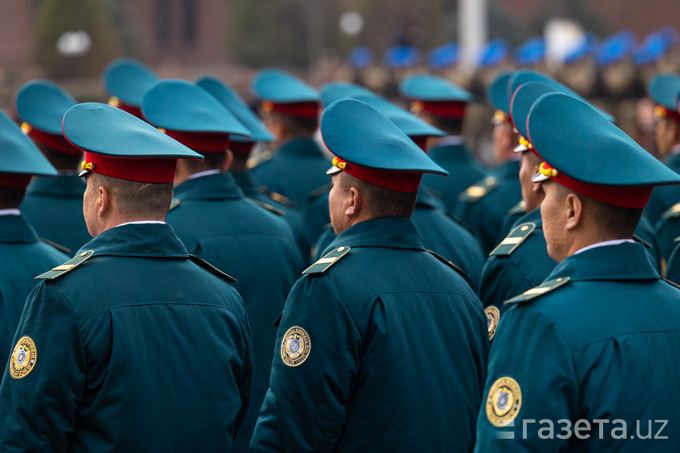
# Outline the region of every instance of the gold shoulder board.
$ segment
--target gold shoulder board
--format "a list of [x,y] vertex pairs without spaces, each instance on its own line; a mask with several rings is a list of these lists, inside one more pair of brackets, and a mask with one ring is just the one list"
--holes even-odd
[[526,291],[520,295],[512,298],[504,302],[504,304],[520,303],[530,301],[550,292],[565,285],[570,281],[570,277],[562,277],[564,278],[559,278],[543,283],[540,285]]
[[528,222],[519,225],[512,230],[501,243],[492,250],[489,256],[508,256],[532,233],[536,227],[534,223]]
[[434,256],[442,262],[452,268],[469,282],[470,280],[470,275],[462,269],[449,260],[437,253],[431,250],[426,250],[426,251]]
[[342,246],[332,250],[303,271],[302,275],[319,274],[323,273],[334,264],[346,255],[350,251],[350,247],[346,246]]
[[68,261],[56,267],[51,270],[39,275],[35,277],[35,279],[48,280],[53,280],[71,271],[81,264],[87,260],[94,254],[94,250],[87,250],[89,251],[84,251],[78,254]]
[[188,258],[193,262],[209,272],[219,277],[228,282],[232,283],[237,281],[236,279],[225,273],[208,262],[197,256],[196,255],[188,254]]
[[264,151],[255,157],[252,157],[247,160],[246,165],[249,170],[256,167],[267,161],[269,161],[272,157],[272,153],[269,151]]
[[170,208],[169,206],[169,211],[171,211],[179,206],[181,203],[180,199],[174,198],[171,201]]
[[667,219],[680,217],[680,203],[677,203],[662,213],[661,218],[663,219]]
[[492,176],[488,176],[477,182],[459,194],[459,201],[470,203],[474,203],[486,195],[498,186],[498,179]]
[[259,206],[269,211],[281,216],[285,216],[286,215],[285,211],[284,211],[273,206],[269,204],[256,199],[250,198],[248,199],[253,202]]

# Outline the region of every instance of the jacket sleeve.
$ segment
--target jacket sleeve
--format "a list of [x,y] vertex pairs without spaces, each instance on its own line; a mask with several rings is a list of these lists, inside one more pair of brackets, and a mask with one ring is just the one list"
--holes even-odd
[[40,282],[28,296],[15,336],[12,354],[3,372],[0,388],[0,451],[43,451],[60,452],[68,449],[85,383],[85,356],[81,343],[78,321],[68,301],[44,282]]
[[478,417],[475,452],[538,452],[542,453],[566,451],[570,438],[568,430],[573,430],[572,423],[577,412],[578,388],[572,353],[560,330],[549,317],[534,310],[530,306],[518,305],[507,310],[499,323],[498,331],[490,352],[488,373],[482,403]]
[[341,434],[352,388],[358,372],[360,353],[360,337],[352,318],[338,295],[338,288],[334,286],[329,276],[303,276],[292,289],[285,306],[277,335],[276,350],[273,361],[269,388],[259,415],[250,447],[257,452],[273,451],[316,452],[332,451]]

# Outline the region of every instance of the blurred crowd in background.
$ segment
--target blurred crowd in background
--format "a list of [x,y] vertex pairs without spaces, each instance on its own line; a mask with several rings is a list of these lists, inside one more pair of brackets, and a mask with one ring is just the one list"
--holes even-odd
[[146,63],[163,78],[174,77],[190,80],[203,73],[212,73],[230,83],[246,101],[253,99],[249,83],[256,71],[267,66],[289,70],[316,87],[334,79],[356,82],[399,103],[396,88],[402,78],[415,72],[428,72],[445,77],[479,97],[479,102],[468,108],[464,134],[474,154],[483,162],[493,166],[490,141],[492,108],[485,102],[485,89],[491,79],[501,71],[522,68],[536,69],[555,78],[615,117],[618,125],[655,156],[653,104],[647,97],[646,87],[652,74],[680,72],[680,41],[673,23],[673,1],[650,0],[641,12],[639,2],[592,0],[502,0],[483,2],[485,42],[472,56],[463,54],[460,22],[463,1],[425,0],[420,2],[343,0],[306,1],[200,0],[135,1],[91,0],[35,0],[0,6],[0,108],[11,114],[12,97],[21,84],[33,78],[47,78],[65,86],[79,100],[107,101],[100,77],[106,64],[117,57],[130,56]]

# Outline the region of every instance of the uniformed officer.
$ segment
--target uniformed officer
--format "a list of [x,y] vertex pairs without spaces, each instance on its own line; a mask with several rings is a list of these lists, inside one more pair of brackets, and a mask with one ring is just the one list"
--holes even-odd
[[250,133],[220,102],[196,85],[182,80],[165,80],[152,87],[145,96],[142,105],[143,114],[151,124],[164,129],[167,134],[205,156],[204,161],[179,161],[175,181],[174,202],[176,206],[168,212],[167,220],[190,253],[196,254],[236,279],[234,285],[243,298],[248,314],[253,344],[253,380],[252,403],[242,429],[233,447],[240,452],[247,449],[258,412],[268,386],[276,330],[272,324],[281,312],[288,293],[303,268],[299,251],[291,229],[281,215],[266,209],[245,198],[228,171],[233,154],[228,149],[231,134],[244,135]]
[[[411,218],[419,233],[424,246],[429,250],[436,252],[464,270],[468,276],[468,281],[473,289],[479,285],[484,258],[478,238],[463,225],[447,213],[445,204],[428,188],[420,186],[414,211]],[[344,87],[347,95],[343,97],[343,90],[340,85],[322,86],[322,101],[327,105],[340,98],[347,97],[363,101],[385,116],[410,138],[423,149],[430,138],[443,136],[444,132],[372,92],[362,92],[351,86]],[[316,246],[317,254],[325,255],[325,250],[335,236],[329,232],[319,239]],[[434,176],[442,178],[441,175]]]
[[164,220],[172,197],[172,185],[177,159],[202,159],[199,155],[134,116],[106,104],[80,103],[67,111],[62,124],[66,139],[86,152],[83,164],[87,185],[82,208],[92,240],[82,247],[73,259],[37,277],[40,281],[28,297],[14,340],[13,348],[0,385],[0,451],[193,451],[199,444],[202,451],[229,451],[247,409],[251,383],[250,336],[246,311],[230,277],[190,254]]
[[[660,74],[651,79],[649,86],[649,95],[656,104],[654,112],[656,117],[655,140],[660,159],[670,168],[676,172],[680,172],[680,114],[678,110],[677,98],[680,93],[680,75],[672,74]],[[680,187],[676,186],[655,188],[646,209],[650,220],[656,225],[663,213],[669,209],[680,200]]]
[[329,161],[312,137],[318,127],[319,103],[320,99],[318,91],[296,77],[282,71],[272,69],[260,71],[252,82],[253,89],[261,101],[261,115],[266,126],[274,134],[276,150],[272,154],[264,153],[258,160],[258,164],[252,169],[253,175],[261,184],[301,205],[305,202],[308,194],[313,190],[327,183],[327,179],[322,170],[328,167]]
[[478,232],[484,253],[488,254],[496,245],[501,235],[505,234],[501,230],[505,218],[508,212],[521,201],[521,189],[517,176],[519,169],[519,156],[514,151],[518,138],[509,117],[509,104],[511,92],[509,89],[510,73],[500,73],[487,90],[487,96],[496,109],[494,114],[493,147],[497,167],[486,176],[467,188],[459,194],[459,199],[453,214],[466,224],[470,226],[472,230]]
[[6,361],[12,346],[12,340],[27,296],[36,283],[33,277],[69,258],[62,252],[40,240],[35,230],[29,225],[19,209],[23,197],[33,175],[55,176],[56,170],[29,139],[24,136],[20,128],[4,113],[0,112],[0,255],[2,261],[0,276],[0,353]]
[[61,124],[64,113],[76,103],[75,99],[61,87],[49,81],[43,80],[35,80],[25,84],[18,90],[15,102],[16,111],[23,121],[22,129],[34,142],[58,172],[57,176],[37,177],[32,180],[28,187],[20,208],[29,223],[35,228],[39,235],[67,248],[69,252],[74,252],[91,239],[82,214],[82,199],[86,184],[77,176],[77,169],[82,159],[82,151],[68,142],[62,135]]
[[549,274],[557,263],[547,254],[539,207],[544,197],[541,183],[533,183],[532,178],[538,171],[540,165],[543,161],[526,138],[526,121],[531,107],[537,98],[546,93],[557,91],[553,88],[540,82],[529,82],[519,87],[513,94],[510,106],[511,117],[521,138],[520,143],[514,150],[521,155],[519,175],[522,197],[526,212],[513,226],[507,236],[492,250],[482,270],[482,279],[478,289],[478,294],[485,306],[485,311],[489,320],[489,333],[491,340],[495,334],[500,317],[505,308],[503,302],[541,283]]
[[141,113],[141,104],[146,91],[159,81],[159,78],[154,71],[144,64],[134,59],[128,58],[121,58],[111,62],[105,69],[103,75],[103,83],[106,90],[110,97],[108,101],[109,105],[119,108],[140,118],[144,119]]
[[255,201],[270,209],[279,210],[293,230],[303,258],[308,255],[309,246],[302,219],[298,205],[280,194],[269,191],[266,187],[259,184],[246,166],[253,147],[260,142],[273,142],[274,138],[257,116],[233,90],[219,79],[213,76],[206,75],[198,78],[195,83],[215,97],[219,101],[250,131],[250,137],[235,135],[230,136],[229,150],[233,152],[233,159],[229,170],[235,181],[246,197]]
[[338,236],[330,253],[306,270],[290,292],[279,326],[276,357],[273,364],[270,388],[265,399],[251,445],[254,451],[423,451],[468,451],[474,441],[474,419],[479,407],[488,343],[482,305],[460,275],[443,260],[425,250],[410,217],[414,206],[422,172],[447,174],[390,121],[364,102],[344,98],[327,107],[321,122],[321,133],[331,152],[335,155],[329,206],[333,227]]
[[[493,126],[492,135],[492,141],[493,155],[495,160],[500,160],[512,150],[513,153],[519,142],[519,137],[510,116],[510,95],[513,93],[508,93],[508,81],[512,75],[512,71],[501,71],[494,76],[486,87],[486,99],[493,106],[494,110],[492,121]],[[500,242],[512,228],[515,222],[521,217],[527,213],[523,199],[509,209],[502,221],[499,236],[496,241],[496,243]]]
[[446,133],[445,137],[433,136],[429,138],[426,147],[427,153],[432,159],[449,172],[449,177],[443,178],[433,175],[423,175],[423,185],[439,193],[449,212],[453,213],[458,200],[458,194],[487,175],[487,171],[478,162],[473,159],[462,135],[467,104],[476,101],[474,96],[460,87],[440,77],[424,74],[414,74],[403,79],[399,86],[401,96],[410,101],[410,111],[423,120]]
[[680,447],[680,432],[674,422],[680,398],[675,390],[680,376],[680,361],[674,352],[680,347],[680,290],[663,281],[647,257],[644,246],[631,240],[653,185],[680,183],[680,176],[667,168],[588,104],[563,93],[547,93],[535,102],[528,117],[528,138],[544,161],[536,180],[541,182],[546,195],[540,207],[548,254],[559,263],[544,283],[505,303],[510,305],[500,322],[491,352],[484,401],[478,418],[476,451],[677,451]]

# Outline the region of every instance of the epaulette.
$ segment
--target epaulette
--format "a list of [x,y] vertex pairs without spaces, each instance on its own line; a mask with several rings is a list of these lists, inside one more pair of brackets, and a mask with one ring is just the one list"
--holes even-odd
[[677,203],[665,211],[661,214],[661,219],[667,219],[680,217],[680,203]]
[[563,286],[570,281],[570,277],[563,277],[545,282],[540,285],[530,289],[521,294],[510,299],[504,302],[504,304],[520,303],[532,300]]
[[346,246],[342,246],[334,249],[318,260],[302,272],[302,275],[306,275],[321,274],[346,255],[350,251],[350,247]]
[[663,278],[661,279],[672,286],[676,287],[676,288],[680,289],[680,285],[672,281],[665,278]]
[[470,280],[470,275],[462,269],[449,260],[437,253],[431,250],[427,250],[427,252],[428,252],[447,265],[452,268],[469,282]]
[[188,258],[194,263],[198,265],[204,269],[217,276],[228,282],[232,283],[237,281],[236,279],[223,272],[208,262],[197,256],[196,255],[188,254]]
[[58,250],[63,253],[68,254],[66,255],[71,255],[71,250],[68,248],[62,245],[42,237],[39,237],[40,241]]
[[173,198],[170,205],[169,210],[170,211],[176,208],[181,204],[181,200],[176,198]]
[[256,199],[250,198],[249,199],[249,200],[261,207],[265,209],[278,215],[284,216],[286,215],[285,211],[284,211],[273,206],[269,204]]
[[35,277],[35,279],[46,280],[53,280],[71,271],[81,264],[87,260],[94,254],[94,250],[88,250],[78,254],[68,261],[56,267],[51,270],[39,275]]
[[270,160],[273,156],[270,151],[263,151],[263,152],[254,157],[249,158],[246,163],[247,168],[250,169],[254,168]]
[[332,187],[332,183],[328,183],[315,189],[308,193],[308,197],[307,195],[308,200],[312,201],[330,191]]
[[522,200],[508,211],[507,214],[508,216],[512,216],[526,213],[526,206],[524,200]]
[[273,200],[285,206],[295,209],[299,207],[297,203],[293,201],[281,194],[273,191],[268,188],[269,187],[264,186],[260,186],[259,191],[264,194]]
[[641,243],[647,248],[653,249],[652,248],[654,247],[649,242],[637,235],[633,235],[632,239],[633,238],[636,241]]
[[510,256],[514,251],[534,230],[536,226],[534,223],[529,222],[520,224],[516,227],[490,252],[489,256]]
[[469,203],[474,203],[496,188],[498,185],[498,179],[492,176],[488,176],[469,187],[464,191],[460,193],[458,197],[459,201]]

